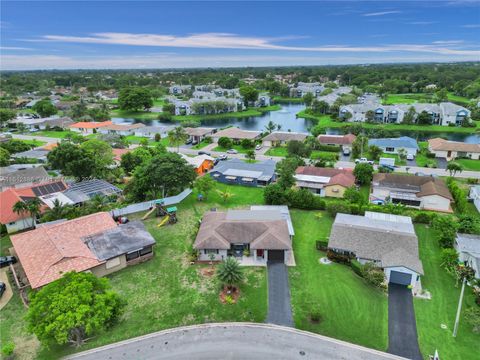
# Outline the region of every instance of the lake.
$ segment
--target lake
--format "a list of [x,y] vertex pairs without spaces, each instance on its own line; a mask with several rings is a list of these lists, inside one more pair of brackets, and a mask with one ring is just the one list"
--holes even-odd
[[[296,118],[296,114],[305,109],[305,104],[282,104],[282,110],[268,112],[259,116],[243,118],[210,119],[201,121],[201,126],[208,127],[223,128],[229,126],[236,126],[242,129],[247,130],[264,131],[265,127],[270,121],[281,126],[281,131],[288,131],[304,133],[309,133],[309,129],[314,125],[314,121],[301,118]],[[392,137],[401,136],[408,136],[416,138],[419,141],[424,141],[430,138],[439,137],[454,141],[460,141],[470,143],[480,143],[480,135],[476,134],[443,132],[422,132],[400,131],[392,132]],[[141,122],[148,126],[171,126],[173,123],[163,122],[156,120],[147,120],[116,118],[112,118],[113,123],[132,123]],[[337,128],[327,129],[327,134],[342,134],[341,129]]]

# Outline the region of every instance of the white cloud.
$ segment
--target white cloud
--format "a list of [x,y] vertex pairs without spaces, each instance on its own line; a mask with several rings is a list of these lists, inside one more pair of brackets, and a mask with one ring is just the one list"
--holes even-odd
[[295,39],[295,37],[269,38],[240,36],[235,34],[221,33],[207,33],[182,36],[158,34],[107,33],[96,33],[86,37],[58,35],[46,35],[39,39],[27,40],[32,41],[63,42],[72,43],[105,44],[137,46],[192,48],[229,49],[268,50],[299,51],[303,52],[362,53],[404,52],[427,53],[442,55],[453,55],[480,56],[480,50],[464,48],[466,49],[451,48],[437,44],[390,44],[367,46],[333,45],[313,46],[300,46],[280,45],[276,42],[287,39]]
[[414,22],[409,22],[406,24],[413,25],[431,25],[439,22],[435,21],[412,21]]
[[29,51],[33,50],[32,48],[22,47],[16,47],[4,46],[0,46],[0,51],[5,50],[14,50]]
[[361,16],[369,17],[378,16],[382,16],[394,14],[398,14],[402,12],[397,10],[394,10],[390,11],[384,11],[380,12],[366,13]]
[[467,25],[462,25],[463,28],[480,28],[480,24],[465,24]]
[[453,45],[462,44],[466,42],[463,40],[437,40],[439,41],[435,41],[431,42],[434,44],[441,45]]

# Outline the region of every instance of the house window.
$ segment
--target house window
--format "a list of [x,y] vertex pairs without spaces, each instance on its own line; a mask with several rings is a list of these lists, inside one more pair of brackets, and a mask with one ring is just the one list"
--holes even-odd
[[152,253],[152,246],[147,246],[149,247],[146,247],[140,250],[140,256],[142,256]]
[[219,250],[217,249],[204,249],[204,253],[205,255],[212,254],[219,254]]
[[394,152],[395,148],[393,147],[386,147],[386,152]]
[[133,251],[135,252],[129,253],[126,255],[126,260],[129,261],[133,260],[139,257],[140,256],[138,251]]

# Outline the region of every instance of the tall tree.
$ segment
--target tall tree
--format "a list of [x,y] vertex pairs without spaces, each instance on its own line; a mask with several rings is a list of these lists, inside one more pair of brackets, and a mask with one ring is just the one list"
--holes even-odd
[[303,96],[303,100],[306,106],[309,107],[311,106],[314,99],[314,97],[312,93],[310,91]]
[[179,152],[179,147],[187,141],[188,137],[188,135],[183,127],[179,126],[177,126],[172,130],[168,132],[168,140],[170,145],[177,147],[177,152]]
[[240,94],[243,98],[245,106],[248,106],[256,101],[257,101],[259,94],[258,90],[251,86],[243,86],[239,88]]
[[146,110],[150,109],[153,105],[153,100],[152,96],[150,92],[147,88],[137,87],[127,87],[120,90],[118,101],[119,107],[123,110],[129,110],[133,111]]
[[38,113],[41,117],[48,117],[53,115],[57,113],[57,108],[52,104],[50,100],[45,99],[40,101],[39,101],[33,105],[32,110],[33,110]]
[[453,177],[455,176],[457,172],[460,173],[463,171],[463,166],[460,164],[456,162],[451,161],[447,164],[446,168],[449,172],[450,176]]
[[36,335],[39,340],[46,345],[54,343],[61,344],[69,343],[79,347],[85,342],[87,337],[105,329],[114,324],[121,314],[124,303],[120,297],[111,289],[107,278],[98,278],[90,273],[82,273],[69,272],[59,279],[45,286],[38,291],[31,293],[30,304],[26,318],[28,325],[28,330]]
[[206,174],[206,175],[199,177],[195,182],[194,186],[201,195],[206,199],[208,198],[208,193],[212,190],[213,190],[216,185],[216,181],[212,179],[211,175]]
[[8,121],[9,121],[15,118],[16,114],[15,111],[14,111],[10,109],[0,109],[0,127],[3,127],[7,125]]
[[373,173],[374,171],[373,166],[367,163],[360,163],[355,166],[353,173],[355,177],[357,182],[361,184],[369,184],[371,181],[373,177]]
[[95,158],[95,154],[84,149],[77,145],[67,142],[63,142],[49,153],[48,153],[47,157],[49,165],[54,169],[60,170],[64,176],[72,176],[78,179],[88,178],[97,175],[98,169],[96,168],[97,162]]

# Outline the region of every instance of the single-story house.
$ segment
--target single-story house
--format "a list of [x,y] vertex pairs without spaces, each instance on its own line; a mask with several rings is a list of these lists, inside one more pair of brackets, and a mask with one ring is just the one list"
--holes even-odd
[[329,197],[343,198],[346,189],[355,185],[355,177],[351,169],[322,168],[310,166],[301,166],[296,169],[296,173],[294,176],[296,180],[296,186],[299,188],[306,189],[317,195],[324,197],[324,196]]
[[113,134],[126,136],[133,135],[136,130],[145,127],[145,125],[141,123],[136,123],[132,124],[112,124],[104,126],[100,128],[99,128],[98,132],[104,134]]
[[202,127],[186,127],[184,130],[192,141],[198,143],[199,143],[207,137],[211,137],[216,131],[216,129],[214,128]]
[[64,273],[72,271],[80,272],[89,271],[98,276],[104,276],[119,270],[133,263],[151,258],[155,241],[141,222],[136,221],[125,224],[117,225],[108,212],[100,212],[71,220],[43,224],[34,230],[11,236],[12,243],[16,254],[32,289],[38,289],[60,278]]
[[452,212],[451,202],[453,198],[443,179],[426,176],[404,175],[390,173],[379,173],[373,175],[372,188],[370,198],[370,202],[382,204],[390,202],[396,204],[402,204],[411,207],[427,210],[446,212]]
[[210,176],[215,180],[223,183],[232,184],[236,184],[248,186],[266,186],[275,180],[275,169],[276,163],[272,160],[267,160],[262,162],[252,163],[248,163],[240,159],[233,159],[219,162],[210,172]]
[[469,198],[472,199],[473,202],[477,210],[480,212],[480,185],[475,185],[470,188],[469,194]]
[[192,157],[182,154],[180,154],[186,161],[189,165],[193,166],[195,170],[198,175],[201,175],[208,172],[211,168],[213,168],[214,161],[215,159],[210,156],[206,155],[200,155]]
[[444,158],[448,160],[452,160],[458,158],[467,158],[479,160],[480,158],[480,144],[473,144],[461,142],[451,141],[445,140],[441,138],[428,139],[428,150],[436,155],[434,157],[440,158]]
[[347,149],[351,151],[353,142],[355,141],[356,137],[354,134],[347,134],[345,135],[319,135],[317,138],[319,142],[321,145],[340,146],[343,150]]
[[283,132],[277,131],[269,134],[262,139],[262,144],[267,147],[278,146],[283,145],[292,140],[299,141],[303,142],[307,137],[308,135],[306,134],[290,132]]
[[[34,227],[36,219],[32,218],[29,213],[17,213],[13,211],[14,205],[18,202],[26,202],[32,199],[47,195],[64,191],[68,186],[62,181],[55,180],[51,182],[45,182],[28,187],[16,188],[8,188],[7,190],[0,192],[0,205],[1,209],[0,214],[0,223],[6,226],[7,233],[13,233],[22,230]],[[42,212],[47,209],[47,206],[41,206],[40,211]]]
[[160,134],[161,138],[164,138],[168,136],[168,132],[174,128],[173,126],[146,126],[139,128],[135,129],[134,134],[136,136],[143,137],[147,137],[153,139],[157,133]]
[[86,202],[90,200],[97,195],[106,197],[115,196],[119,196],[122,192],[122,190],[104,180],[98,179],[92,179],[79,182],[72,184],[64,193],[68,198],[72,200],[74,204],[78,204]]
[[27,158],[28,159],[35,159],[39,162],[42,163],[46,163],[47,161],[47,156],[50,151],[45,149],[40,148],[36,148],[38,149],[29,150],[17,153],[11,154],[11,157],[17,159]]
[[113,158],[115,165],[116,166],[120,165],[122,156],[123,155],[127,153],[132,151],[134,149],[120,149],[112,148]]
[[19,124],[23,124],[24,125],[26,129],[30,130],[34,129],[39,128],[39,124],[43,123],[42,119],[38,118],[34,118],[30,116],[24,117],[26,116],[20,116],[10,121],[10,123],[15,125],[17,128]]
[[376,146],[380,148],[384,153],[393,154],[398,154],[399,150],[401,149],[405,150],[407,154],[416,156],[417,152],[419,148],[416,140],[410,137],[406,136],[395,138],[386,138],[368,139],[368,146]]
[[256,131],[243,130],[236,127],[230,127],[219,131],[212,135],[212,139],[216,144],[221,137],[226,137],[231,139],[236,142],[240,141],[244,139],[254,141],[260,138],[262,132]]
[[290,266],[294,263],[293,258],[292,238],[289,231],[287,221],[279,210],[230,210],[226,212],[218,212],[214,211],[208,212],[204,215],[196,238],[193,247],[199,251],[199,261],[210,261],[211,255],[214,260],[224,260],[229,256],[233,256],[246,265],[264,265],[268,262],[283,262]]
[[364,216],[337,213],[329,238],[328,248],[334,252],[352,256],[363,264],[370,262],[383,269],[388,283],[392,283],[420,288],[420,277],[423,273],[422,261],[419,259],[418,240],[410,217],[372,212],[367,211]]
[[93,134],[93,133],[98,131],[100,128],[112,125],[114,123],[111,121],[106,121],[102,122],[77,122],[69,126],[70,130],[84,134]]
[[39,166],[37,167],[32,167],[19,170],[10,171],[5,168],[0,168],[0,191],[3,191],[9,188],[18,188],[32,186],[36,183],[46,182],[51,178],[43,166]]
[[41,118],[42,121],[35,125],[41,130],[44,130],[48,128],[57,128],[66,129],[75,122],[69,117],[52,117],[48,118]]
[[475,272],[475,277],[480,280],[480,235],[468,234],[462,234],[458,233],[456,237],[454,247],[458,251],[459,261],[472,268]]

